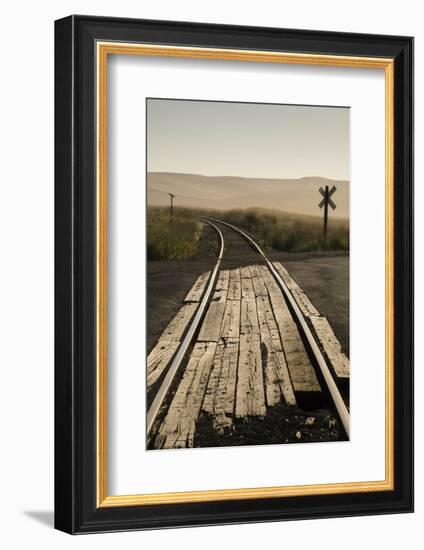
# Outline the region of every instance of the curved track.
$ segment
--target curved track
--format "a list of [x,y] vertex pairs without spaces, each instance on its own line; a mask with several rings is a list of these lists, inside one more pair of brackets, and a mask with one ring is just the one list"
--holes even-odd
[[200,303],[189,325],[187,332],[174,357],[147,413],[147,434],[151,432],[159,412],[171,387],[173,381],[190,348],[201,325],[205,312],[215,288],[219,272],[223,262],[225,246],[223,233],[217,224],[229,229],[241,237],[256,253],[260,255],[292,309],[296,321],[308,344],[310,352],[319,368],[337,412],[347,435],[349,435],[349,413],[324,357],[296,301],[282,278],[272,263],[252,237],[240,228],[218,219],[206,217],[202,217],[202,220],[214,228],[218,235],[220,242],[220,252],[216,263],[210,276]]
[[205,292],[191,322],[188,330],[174,358],[160,387],[157,392],[155,397],[147,413],[147,433],[149,434],[174,378],[188,350],[196,332],[199,327],[207,305],[211,295],[215,287],[217,277],[224,252],[224,238],[219,228],[212,221],[204,220],[217,231],[220,241],[220,250],[218,258],[207,284]]
[[320,349],[316,342],[314,337],[296,301],[285,283],[274,266],[256,242],[245,232],[239,228],[226,222],[212,218],[204,219],[208,221],[212,220],[220,223],[230,228],[238,233],[245,238],[258,253],[262,256],[276,281],[288,300],[293,310],[307,340],[311,350],[324,378],[326,385],[347,435],[349,435],[349,413],[343,399]]

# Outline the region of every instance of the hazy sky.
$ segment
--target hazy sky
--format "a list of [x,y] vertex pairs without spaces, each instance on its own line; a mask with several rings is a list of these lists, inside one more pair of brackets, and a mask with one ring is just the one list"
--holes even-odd
[[175,172],[219,176],[235,176],[273,178],[295,178],[309,176],[318,176],[336,179],[349,179],[349,108],[343,108],[195,101],[147,99],[147,135],[148,171]]

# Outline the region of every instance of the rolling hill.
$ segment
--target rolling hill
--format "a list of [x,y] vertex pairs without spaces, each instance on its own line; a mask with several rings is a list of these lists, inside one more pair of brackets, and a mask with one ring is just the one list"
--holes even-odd
[[174,205],[195,208],[210,208],[220,210],[226,210],[236,208],[258,207],[275,209],[302,214],[319,215],[320,211],[318,206],[320,200],[319,188],[329,184],[330,188],[334,185],[338,188],[333,198],[338,208],[329,215],[342,218],[349,218],[349,182],[328,179],[320,177],[305,177],[297,179],[265,179],[225,176],[214,177],[190,174],[155,172],[149,172],[147,176],[147,197],[149,205],[163,206],[169,204],[169,193],[175,194]]

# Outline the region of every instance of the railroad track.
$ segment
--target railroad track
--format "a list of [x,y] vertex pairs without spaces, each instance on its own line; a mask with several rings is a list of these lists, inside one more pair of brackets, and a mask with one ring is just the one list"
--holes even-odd
[[[199,412],[212,413],[217,431],[227,428],[236,417],[265,416],[268,407],[284,401],[289,405],[295,405],[297,397],[304,394],[315,395],[325,387],[347,435],[349,434],[349,413],[337,384],[348,378],[349,365],[328,322],[312,305],[281,264],[271,262],[253,238],[240,228],[218,219],[202,217],[216,232],[220,243],[219,255],[213,270],[200,276],[188,294],[181,309],[165,330],[148,358],[147,382],[148,388],[159,384],[147,414],[148,441],[155,441],[155,448],[192,446]],[[222,269],[225,247],[223,228],[241,236],[259,256],[262,265],[253,265],[231,270]]]
[[224,239],[221,231],[213,222],[207,221],[217,232],[220,242],[220,249],[217,261],[207,283],[199,304],[195,311],[186,334],[178,348],[174,357],[168,369],[165,377],[147,413],[147,433],[150,434],[154,423],[168,391],[181,364],[190,346],[194,336],[199,327],[204,314],[205,310],[215,286],[217,277],[224,252]]

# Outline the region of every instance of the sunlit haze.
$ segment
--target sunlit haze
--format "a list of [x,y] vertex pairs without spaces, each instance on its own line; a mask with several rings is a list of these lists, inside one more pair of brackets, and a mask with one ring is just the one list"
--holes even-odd
[[148,171],[198,174],[208,176],[234,176],[256,178],[277,178],[292,179],[310,176],[344,180],[349,180],[349,109],[344,107],[324,107],[200,101],[147,99]]

